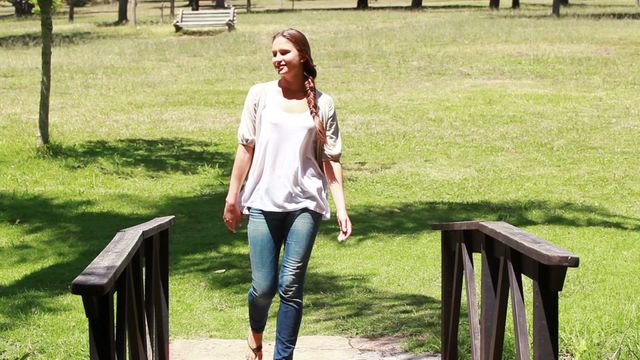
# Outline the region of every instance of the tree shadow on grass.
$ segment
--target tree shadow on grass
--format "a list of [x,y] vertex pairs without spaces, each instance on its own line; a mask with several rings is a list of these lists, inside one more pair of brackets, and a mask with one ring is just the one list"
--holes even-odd
[[[62,200],[39,195],[0,193],[0,221],[16,229],[25,239],[9,245],[13,256],[8,261],[18,265],[25,262],[42,262],[42,257],[52,255],[61,260],[34,270],[11,283],[0,286],[0,313],[6,319],[29,318],[41,313],[61,313],[69,310],[51,298],[68,294],[70,283],[103,248],[118,230],[162,215],[176,215],[177,221],[171,231],[170,260],[173,275],[200,273],[210,286],[243,296],[250,281],[248,257],[246,253],[246,235],[229,233],[220,220],[226,191],[214,183],[189,196],[174,196],[146,206],[149,210],[134,214],[96,210],[95,200]],[[400,202],[389,205],[356,206],[350,210],[355,227],[353,246],[361,246],[374,235],[412,235],[430,231],[433,223],[467,220],[504,220],[518,227],[546,224],[576,227],[606,227],[636,231],[640,229],[640,219],[617,215],[598,207],[564,202],[514,200],[507,202],[478,201],[474,202]],[[340,332],[364,336],[399,335],[420,339],[431,348],[437,348],[439,305],[437,299],[416,292],[402,293],[381,290],[369,285],[367,275],[356,276],[327,273],[310,273],[307,290],[308,308],[306,321],[322,322]],[[65,161],[66,165],[79,168],[102,162],[124,168],[139,168],[160,173],[194,173],[207,164],[214,164],[227,171],[232,161],[231,154],[216,151],[215,143],[187,139],[172,138],[168,139],[126,139],[110,141],[91,141],[77,145],[53,147],[49,156]],[[0,332],[19,326],[27,321],[13,321],[0,323]],[[149,202],[144,196],[125,195],[122,201]],[[321,232],[333,238],[336,229],[325,225]],[[42,233],[46,233],[47,239],[32,239]],[[217,270],[226,270],[222,277],[214,275]]]
[[[423,202],[391,204],[387,206],[358,207],[351,209],[350,216],[354,225],[354,233],[353,238],[360,241],[367,240],[372,234],[415,234],[426,231],[430,231],[432,224],[458,221],[479,220],[505,221],[515,226],[522,227],[538,225],[558,225],[574,227],[597,227],[614,228],[635,231],[640,230],[640,219],[615,214],[599,207],[588,205],[580,205],[568,202],[557,202],[537,200],[521,201],[514,200],[506,202],[481,201],[473,202]],[[335,229],[324,226],[323,233],[334,233]]]
[[[79,31],[75,32],[55,33],[53,35],[53,46],[72,45],[77,45],[100,39],[106,38],[107,36],[103,34],[96,33],[85,31]],[[0,48],[13,48],[36,47],[41,46],[42,43],[41,34],[38,32],[24,34],[0,36]]]
[[110,173],[125,169],[143,169],[150,172],[159,173],[175,173],[192,174],[202,170],[207,167],[213,167],[226,170],[230,169],[232,160],[229,155],[216,150],[216,142],[179,138],[165,138],[155,139],[127,138],[129,139],[105,140],[95,140],[71,146],[53,145],[49,150],[49,156],[65,160],[66,165],[73,168],[82,168],[93,165],[98,164],[104,172]]

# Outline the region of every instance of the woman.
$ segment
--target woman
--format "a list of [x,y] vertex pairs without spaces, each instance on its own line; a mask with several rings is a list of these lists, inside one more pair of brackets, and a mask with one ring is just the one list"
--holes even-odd
[[[296,29],[286,29],[274,35],[272,42],[272,62],[280,80],[254,85],[247,95],[238,132],[239,145],[236,154],[223,216],[226,225],[233,233],[241,222],[243,213],[249,215],[248,232],[252,278],[252,285],[248,295],[250,329],[248,339],[247,360],[262,359],[262,336],[273,297],[278,293],[280,302],[277,318],[274,360],[292,359],[302,316],[304,278],[320,220],[329,218],[330,212],[327,200],[327,187],[332,192],[339,229],[338,241],[344,241],[350,236],[352,228],[344,199],[342,169],[339,161],[341,153],[341,139],[332,98],[316,90],[315,79],[317,74],[307,38]],[[281,247],[284,251],[280,268],[278,264]],[[244,191],[240,191],[246,177]]]

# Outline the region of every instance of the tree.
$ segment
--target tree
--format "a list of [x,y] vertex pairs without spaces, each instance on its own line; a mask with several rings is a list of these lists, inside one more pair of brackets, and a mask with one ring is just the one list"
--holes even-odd
[[356,8],[359,9],[367,9],[369,7],[368,2],[368,0],[357,0],[357,4]]
[[418,8],[422,8],[423,4],[423,1],[421,0],[412,0],[411,4],[411,8],[417,9]]
[[49,110],[51,82],[51,64],[53,28],[52,15],[54,8],[53,0],[38,0],[39,12],[40,12],[41,24],[42,49],[41,54],[42,69],[39,112],[39,129],[38,146],[45,146],[49,144]]
[[16,16],[22,16],[33,15],[33,13],[34,5],[28,0],[9,0],[9,1],[14,7]]
[[117,25],[126,24],[128,21],[127,9],[128,7],[128,0],[119,0],[118,14],[118,18],[116,22]]
[[81,7],[85,6],[88,2],[88,0],[66,0],[66,2],[69,7],[69,15],[68,19],[70,23],[74,21],[74,15],[76,6],[77,7]]

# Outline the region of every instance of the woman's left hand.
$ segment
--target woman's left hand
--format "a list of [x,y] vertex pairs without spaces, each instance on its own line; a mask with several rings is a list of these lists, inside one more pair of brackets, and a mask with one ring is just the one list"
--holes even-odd
[[343,242],[347,240],[347,238],[351,235],[352,231],[352,225],[349,217],[346,211],[338,211],[336,215],[340,231],[337,239],[339,242]]

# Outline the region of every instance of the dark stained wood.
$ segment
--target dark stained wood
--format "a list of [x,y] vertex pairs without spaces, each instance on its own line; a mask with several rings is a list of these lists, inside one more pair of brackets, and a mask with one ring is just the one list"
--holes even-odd
[[521,275],[517,263],[519,259],[517,257],[507,256],[507,265],[509,277],[509,282],[511,291],[512,307],[512,314],[514,325],[517,358],[521,360],[530,360],[530,354],[526,318]]
[[495,256],[495,241],[491,238],[481,234],[482,239],[481,260],[482,261],[481,274],[481,315],[480,326],[482,343],[481,344],[481,352],[483,359],[491,359],[492,342],[493,338],[492,335],[495,331],[496,325],[494,322],[497,320],[495,313],[497,310],[498,294],[500,275],[500,258]]
[[436,224],[431,227],[436,230],[478,230],[492,237],[510,247],[533,259],[546,265],[558,266],[577,267],[579,264],[579,258],[574,254],[562,248],[535,236],[505,222],[493,221],[471,221],[467,222],[459,222],[444,224]]
[[[533,353],[536,360],[558,360],[558,292],[562,290],[566,275],[567,267],[576,267],[579,263],[579,256],[504,222],[469,221],[434,225],[433,228],[442,231],[441,243],[442,251],[442,355],[445,360],[458,359],[458,336],[463,272],[466,280],[466,292],[469,309],[470,333],[472,346],[471,353],[472,359],[502,360],[506,316],[509,294],[511,293],[517,360],[531,359],[522,283],[522,274],[533,280]],[[481,307],[479,316],[475,279],[473,252],[481,253],[482,264],[481,279]]]
[[[157,219],[120,231],[106,247],[72,283],[72,292],[82,296],[89,327],[90,355],[92,359],[169,359],[169,315],[168,311],[169,261],[169,227],[175,220],[174,216]],[[152,353],[147,353],[147,333],[151,342]],[[117,297],[115,320],[114,317],[114,296]]]
[[114,332],[114,322],[113,297],[109,295],[97,297],[95,296],[83,296],[83,302],[89,325],[90,359],[116,359]]
[[454,360],[458,358],[457,351],[458,334],[460,313],[462,286],[463,272],[462,257],[460,244],[462,241],[462,233],[453,233],[451,236],[452,240],[456,242],[456,246],[451,257],[451,264],[453,265],[450,270],[452,281],[448,294],[442,294],[448,297],[450,303],[446,321],[446,329],[447,333],[443,334],[444,338],[443,345],[444,349],[442,352],[443,360]]
[[533,351],[535,360],[558,360],[558,354],[559,327],[558,316],[558,291],[545,286],[544,278],[546,278],[549,271],[545,266],[541,266],[540,269],[539,277],[533,280],[533,299],[534,303],[533,312],[533,326],[534,330],[533,334]]
[[451,244],[453,244],[452,237],[454,233],[450,231],[443,231],[441,234],[441,272],[442,276],[441,287],[441,339],[443,359],[457,359],[457,352],[449,347],[450,325],[452,322],[453,296],[454,275],[455,261],[455,250],[451,251]]
[[467,248],[466,244],[463,241],[460,246],[465,278],[468,309],[469,326],[471,341],[471,354],[473,360],[480,360],[480,325],[479,321],[477,296],[472,254],[471,250]]
[[115,282],[130,261],[142,242],[144,235],[159,229],[163,230],[175,222],[175,216],[167,216],[169,217],[158,218],[131,228],[119,231],[113,239],[103,250],[72,283],[71,288],[72,293],[79,295],[103,295],[115,286]]
[[127,296],[126,292],[127,290],[126,277],[120,277],[117,283],[116,294],[116,325],[115,323],[116,331],[116,359],[125,359],[127,342],[126,341],[126,325]]
[[144,300],[145,298],[143,276],[143,263],[144,259],[143,255],[144,251],[144,247],[141,247],[132,260],[131,267],[133,282],[133,300],[135,307],[135,319],[132,321],[137,321],[137,330],[139,334],[140,342],[139,346],[141,347],[143,358],[147,359],[147,333],[145,317],[145,304]]
[[508,297],[509,288],[508,281],[508,273],[506,256],[502,256],[500,259],[497,284],[496,299],[492,314],[493,319],[490,334],[490,347],[487,359],[492,360],[501,360],[502,356],[504,341],[504,334],[506,318]]
[[159,242],[156,241],[153,250],[153,267],[152,265],[153,274],[152,295],[154,307],[156,323],[156,358],[160,360],[168,360],[169,355],[168,322],[167,312],[168,312],[167,300],[164,289],[162,275],[160,268],[161,263]]

